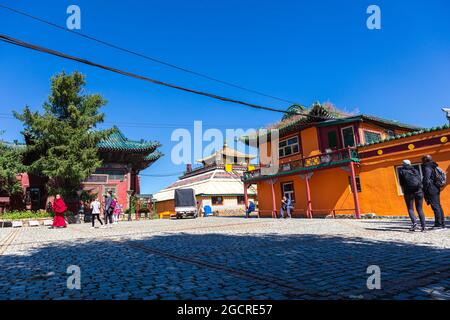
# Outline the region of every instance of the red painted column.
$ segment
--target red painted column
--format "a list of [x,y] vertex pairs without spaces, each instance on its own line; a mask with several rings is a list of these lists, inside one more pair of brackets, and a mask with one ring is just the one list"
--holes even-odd
[[361,212],[360,208],[358,192],[357,188],[356,177],[354,162],[352,161],[351,160],[349,164],[351,176],[351,182],[353,193],[354,202],[355,208],[355,214],[357,219],[360,219],[361,217]]
[[248,189],[247,189],[248,187],[245,183],[244,186],[244,199],[246,211],[249,207],[248,196]]
[[307,216],[308,218],[312,218],[313,217],[312,208],[311,192],[310,185],[310,179],[309,174],[305,174],[306,189],[307,203]]
[[138,199],[136,199],[136,220],[139,220],[139,214],[140,200]]
[[272,216],[273,218],[277,218],[276,200],[276,199],[274,186],[275,182],[276,181],[272,181],[274,180],[270,181],[272,194],[272,201],[273,207]]

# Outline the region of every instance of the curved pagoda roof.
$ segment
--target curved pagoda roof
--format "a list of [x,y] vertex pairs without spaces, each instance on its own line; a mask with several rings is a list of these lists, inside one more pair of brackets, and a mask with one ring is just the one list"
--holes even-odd
[[211,155],[202,159],[198,159],[197,162],[200,163],[208,163],[216,161],[214,160],[219,160],[225,157],[236,158],[246,160],[251,160],[255,158],[256,158],[256,156],[249,154],[243,153],[237,150],[236,150],[229,147],[228,146],[226,142],[222,148]]
[[123,133],[115,126],[116,131],[107,138],[97,144],[98,149],[104,161],[107,162],[130,163],[137,172],[146,168],[163,156],[163,154],[157,149],[162,146],[158,141],[132,140],[125,137]]
[[158,141],[147,141],[143,140],[137,141],[126,138],[120,130],[116,128],[116,131],[107,138],[98,143],[97,146],[100,151],[128,151],[140,153],[153,152],[162,145]]
[[[282,119],[282,120],[266,128],[266,130],[274,129],[278,129],[281,136],[312,126],[320,127],[355,122],[369,122],[390,128],[395,128],[413,132],[421,130],[422,128],[396,121],[365,114],[360,114],[354,115],[343,112],[330,104],[321,104],[317,102],[304,111],[303,106],[294,105],[287,109],[287,113]],[[246,143],[257,138],[257,134],[253,136],[243,136],[240,140]]]

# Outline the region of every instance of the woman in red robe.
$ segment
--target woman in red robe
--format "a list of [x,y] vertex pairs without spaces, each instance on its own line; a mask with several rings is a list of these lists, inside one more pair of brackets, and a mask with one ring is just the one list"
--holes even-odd
[[64,228],[66,227],[66,223],[65,219],[64,214],[67,209],[67,207],[60,195],[56,195],[56,196],[54,201],[52,207],[54,214],[53,224],[53,228]]

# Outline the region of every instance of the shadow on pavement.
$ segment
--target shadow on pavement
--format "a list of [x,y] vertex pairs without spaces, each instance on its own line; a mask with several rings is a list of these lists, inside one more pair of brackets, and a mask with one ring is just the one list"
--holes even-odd
[[[425,299],[434,297],[418,288],[435,285],[442,287],[440,295],[448,296],[450,273],[450,250],[391,241],[374,241],[357,237],[305,235],[259,234],[235,234],[217,233],[195,234],[195,230],[191,233],[183,233],[148,236],[138,240],[107,238],[95,238],[46,244],[21,252],[0,256],[0,299],[205,299]],[[368,290],[366,283],[368,278],[367,267],[375,264],[381,268],[381,290]],[[79,266],[81,271],[81,290],[67,290],[67,268],[72,265]],[[20,242],[13,245],[20,249]]]

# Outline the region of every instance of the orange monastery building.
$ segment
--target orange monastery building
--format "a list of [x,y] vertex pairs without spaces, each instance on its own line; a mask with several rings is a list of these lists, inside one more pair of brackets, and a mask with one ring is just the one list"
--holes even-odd
[[[259,215],[265,217],[279,215],[282,195],[292,198],[294,204],[293,217],[320,217],[344,214],[352,214],[358,217],[365,214],[375,214],[379,216],[408,216],[398,178],[397,169],[404,159],[408,159],[421,170],[421,157],[429,153],[444,171],[448,172],[450,164],[450,129],[449,125],[427,129],[420,128],[376,117],[364,115],[347,115],[337,111],[332,107],[316,104],[312,108],[306,109],[300,106],[294,106],[289,109],[296,115],[288,115],[273,128],[279,129],[279,172],[271,175],[263,175],[259,167],[271,165],[263,162],[254,170],[246,172],[243,177],[244,186],[257,185]],[[450,216],[450,188],[445,187],[441,195],[442,206],[446,215]],[[424,204],[427,217],[434,217],[432,209]],[[269,135],[267,148],[260,147],[260,159],[263,159],[262,150],[271,150]],[[249,136],[242,139],[245,143],[255,142],[256,137]],[[306,112],[308,116],[297,115]]]

